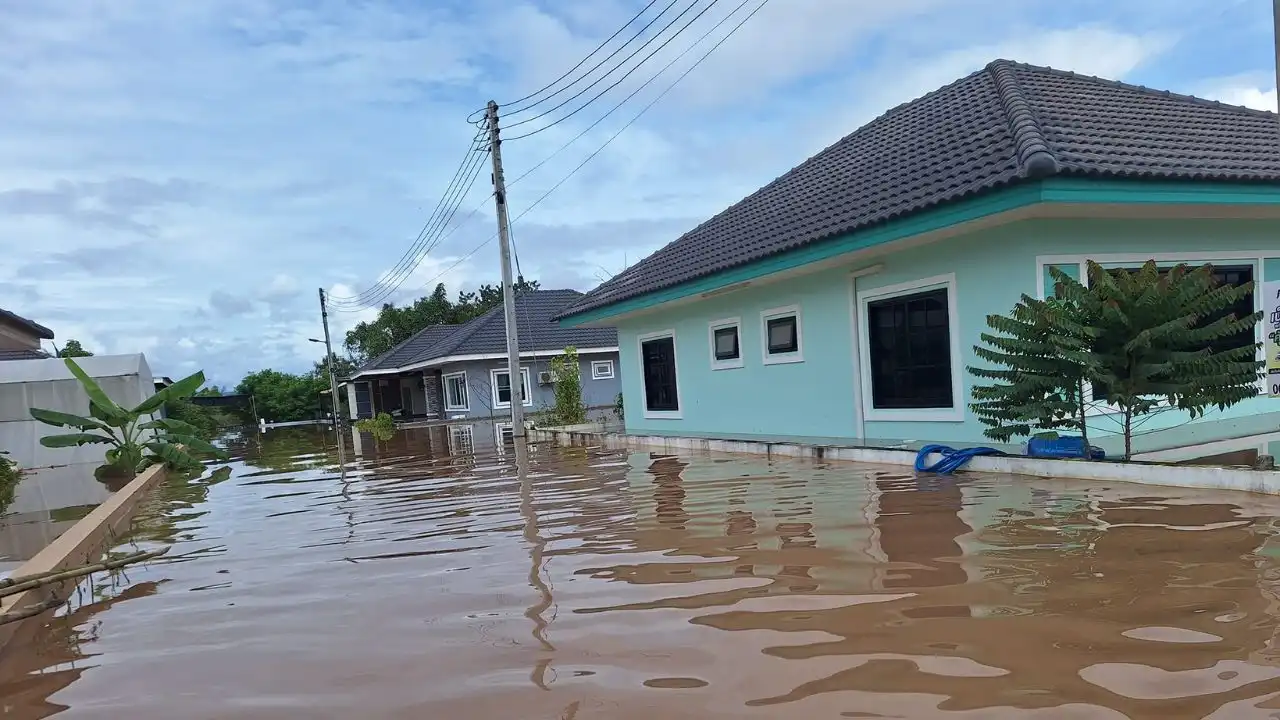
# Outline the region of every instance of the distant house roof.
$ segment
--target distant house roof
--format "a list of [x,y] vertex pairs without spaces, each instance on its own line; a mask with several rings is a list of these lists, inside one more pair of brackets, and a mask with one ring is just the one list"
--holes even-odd
[[31,334],[43,340],[52,340],[55,336],[52,330],[46,327],[10,311],[0,308],[0,322],[7,322],[11,324],[16,325],[26,330]]
[[[506,352],[506,327],[503,307],[500,305],[462,325],[444,325],[427,327],[396,347],[362,366],[352,377],[421,367],[433,361],[462,356],[501,354]],[[515,301],[520,352],[557,351],[569,346],[581,348],[613,347],[618,344],[615,328],[564,328],[552,319],[569,305],[581,299],[583,294],[574,290],[540,290],[517,295]]]
[[1269,113],[1052,69],[996,60],[979,71],[909,103],[894,108],[588,293],[560,316],[565,317],[600,308],[955,201],[1028,180],[1056,176],[1122,179],[1275,183],[1280,180],[1280,119]]
[[34,349],[0,349],[0,361],[46,359],[51,356],[42,350]]

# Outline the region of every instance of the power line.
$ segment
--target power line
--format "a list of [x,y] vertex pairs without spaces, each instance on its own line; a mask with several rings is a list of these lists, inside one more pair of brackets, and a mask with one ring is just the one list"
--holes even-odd
[[[768,4],[770,0],[762,0],[759,4],[678,77],[599,147],[564,177],[508,223],[512,225],[547,198],[611,143],[681,82],[708,57],[762,9]],[[496,232],[428,281],[427,287],[473,256],[497,237]],[[735,14],[745,3],[729,14]]]
[[410,247],[384,278],[365,290],[353,296],[331,296],[330,300],[342,305],[367,304],[369,299],[375,296],[386,297],[386,287],[408,276],[421,260],[423,245],[445,215],[451,211],[445,209],[455,196],[460,203],[459,193],[468,192],[488,151],[480,151],[478,136],[470,144],[462,162],[432,213]]
[[[657,39],[699,3],[695,0],[656,34],[647,40],[615,67],[572,96],[555,106],[532,117],[507,125],[507,130],[535,121],[552,113],[581,96],[614,73],[646,47]],[[622,82],[658,52],[687,29],[690,25],[717,4],[720,0],[712,0],[709,4],[657,48],[646,56],[614,83],[569,114],[554,121],[547,125],[523,135],[507,139],[512,140],[524,138],[547,129],[573,116]]]
[[[408,279],[429,253],[457,227],[445,232],[465,198],[469,194],[480,174],[489,151],[474,154],[465,182],[457,185],[447,197],[449,204],[424,230],[412,250],[412,259],[399,265],[385,278],[376,283],[374,287],[353,298],[345,298],[340,302],[342,310],[351,311],[377,305],[390,296]],[[465,217],[470,218],[478,210],[474,210]]]
[[508,183],[508,187],[517,183],[534,172],[584,136],[627,103],[668,70],[736,14],[752,0],[743,0],[739,4],[696,40],[690,44],[662,68],[634,90],[629,95],[571,139],[516,178]]
[[[652,0],[610,36],[602,42],[586,56],[575,65],[555,80],[541,88],[525,96],[500,105],[516,105],[532,98],[553,87],[566,78],[579,68],[657,3],[657,0]],[[587,76],[624,47],[629,44],[654,22],[658,19],[654,18],[651,22],[613,53],[584,74],[583,78]],[[486,109],[482,108],[472,113],[468,120],[475,123],[475,117],[484,113]],[[673,0],[657,17],[661,17],[677,0]],[[581,81],[581,78],[555,93],[562,92],[569,87]],[[540,102],[550,98],[544,98]],[[519,112],[519,109],[511,112]]]

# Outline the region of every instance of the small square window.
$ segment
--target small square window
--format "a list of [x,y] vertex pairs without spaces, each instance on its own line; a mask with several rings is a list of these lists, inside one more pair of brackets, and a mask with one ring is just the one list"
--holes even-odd
[[710,355],[710,362],[712,370],[724,370],[744,367],[741,343],[740,319],[735,317],[712,321],[709,325],[708,339]]
[[726,361],[738,359],[740,354],[738,327],[736,325],[714,329],[714,349],[715,359],[719,361]]
[[591,367],[593,380],[610,379],[614,377],[614,365],[612,360],[606,360],[602,361],[592,361]]
[[769,354],[795,353],[798,349],[797,324],[795,315],[769,319],[767,323],[768,349]]
[[763,361],[765,365],[803,362],[803,333],[799,306],[795,305],[766,311],[761,314],[761,326]]

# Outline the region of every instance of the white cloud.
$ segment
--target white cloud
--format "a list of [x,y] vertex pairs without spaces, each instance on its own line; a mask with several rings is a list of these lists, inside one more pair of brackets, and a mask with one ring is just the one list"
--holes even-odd
[[1271,73],[1247,73],[1234,76],[1207,80],[1200,83],[1194,93],[1206,98],[1234,105],[1238,105],[1262,110],[1277,111],[1277,92],[1275,88],[1275,75]]

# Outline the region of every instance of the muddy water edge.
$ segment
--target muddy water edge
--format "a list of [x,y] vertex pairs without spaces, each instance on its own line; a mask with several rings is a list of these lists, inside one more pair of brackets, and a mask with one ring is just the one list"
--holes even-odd
[[66,613],[52,620],[32,645],[9,649],[0,660],[0,716],[19,718],[665,718],[1280,718],[1280,541],[1276,540],[1280,501],[1249,495],[1006,477],[916,478],[895,469],[811,461],[537,447],[523,479],[488,427],[402,431],[388,444],[366,439],[347,473],[338,473],[333,437],[309,430],[277,431],[233,443],[236,459],[230,479],[170,482],[144,510],[122,547],[174,546],[165,560],[83,584]]

